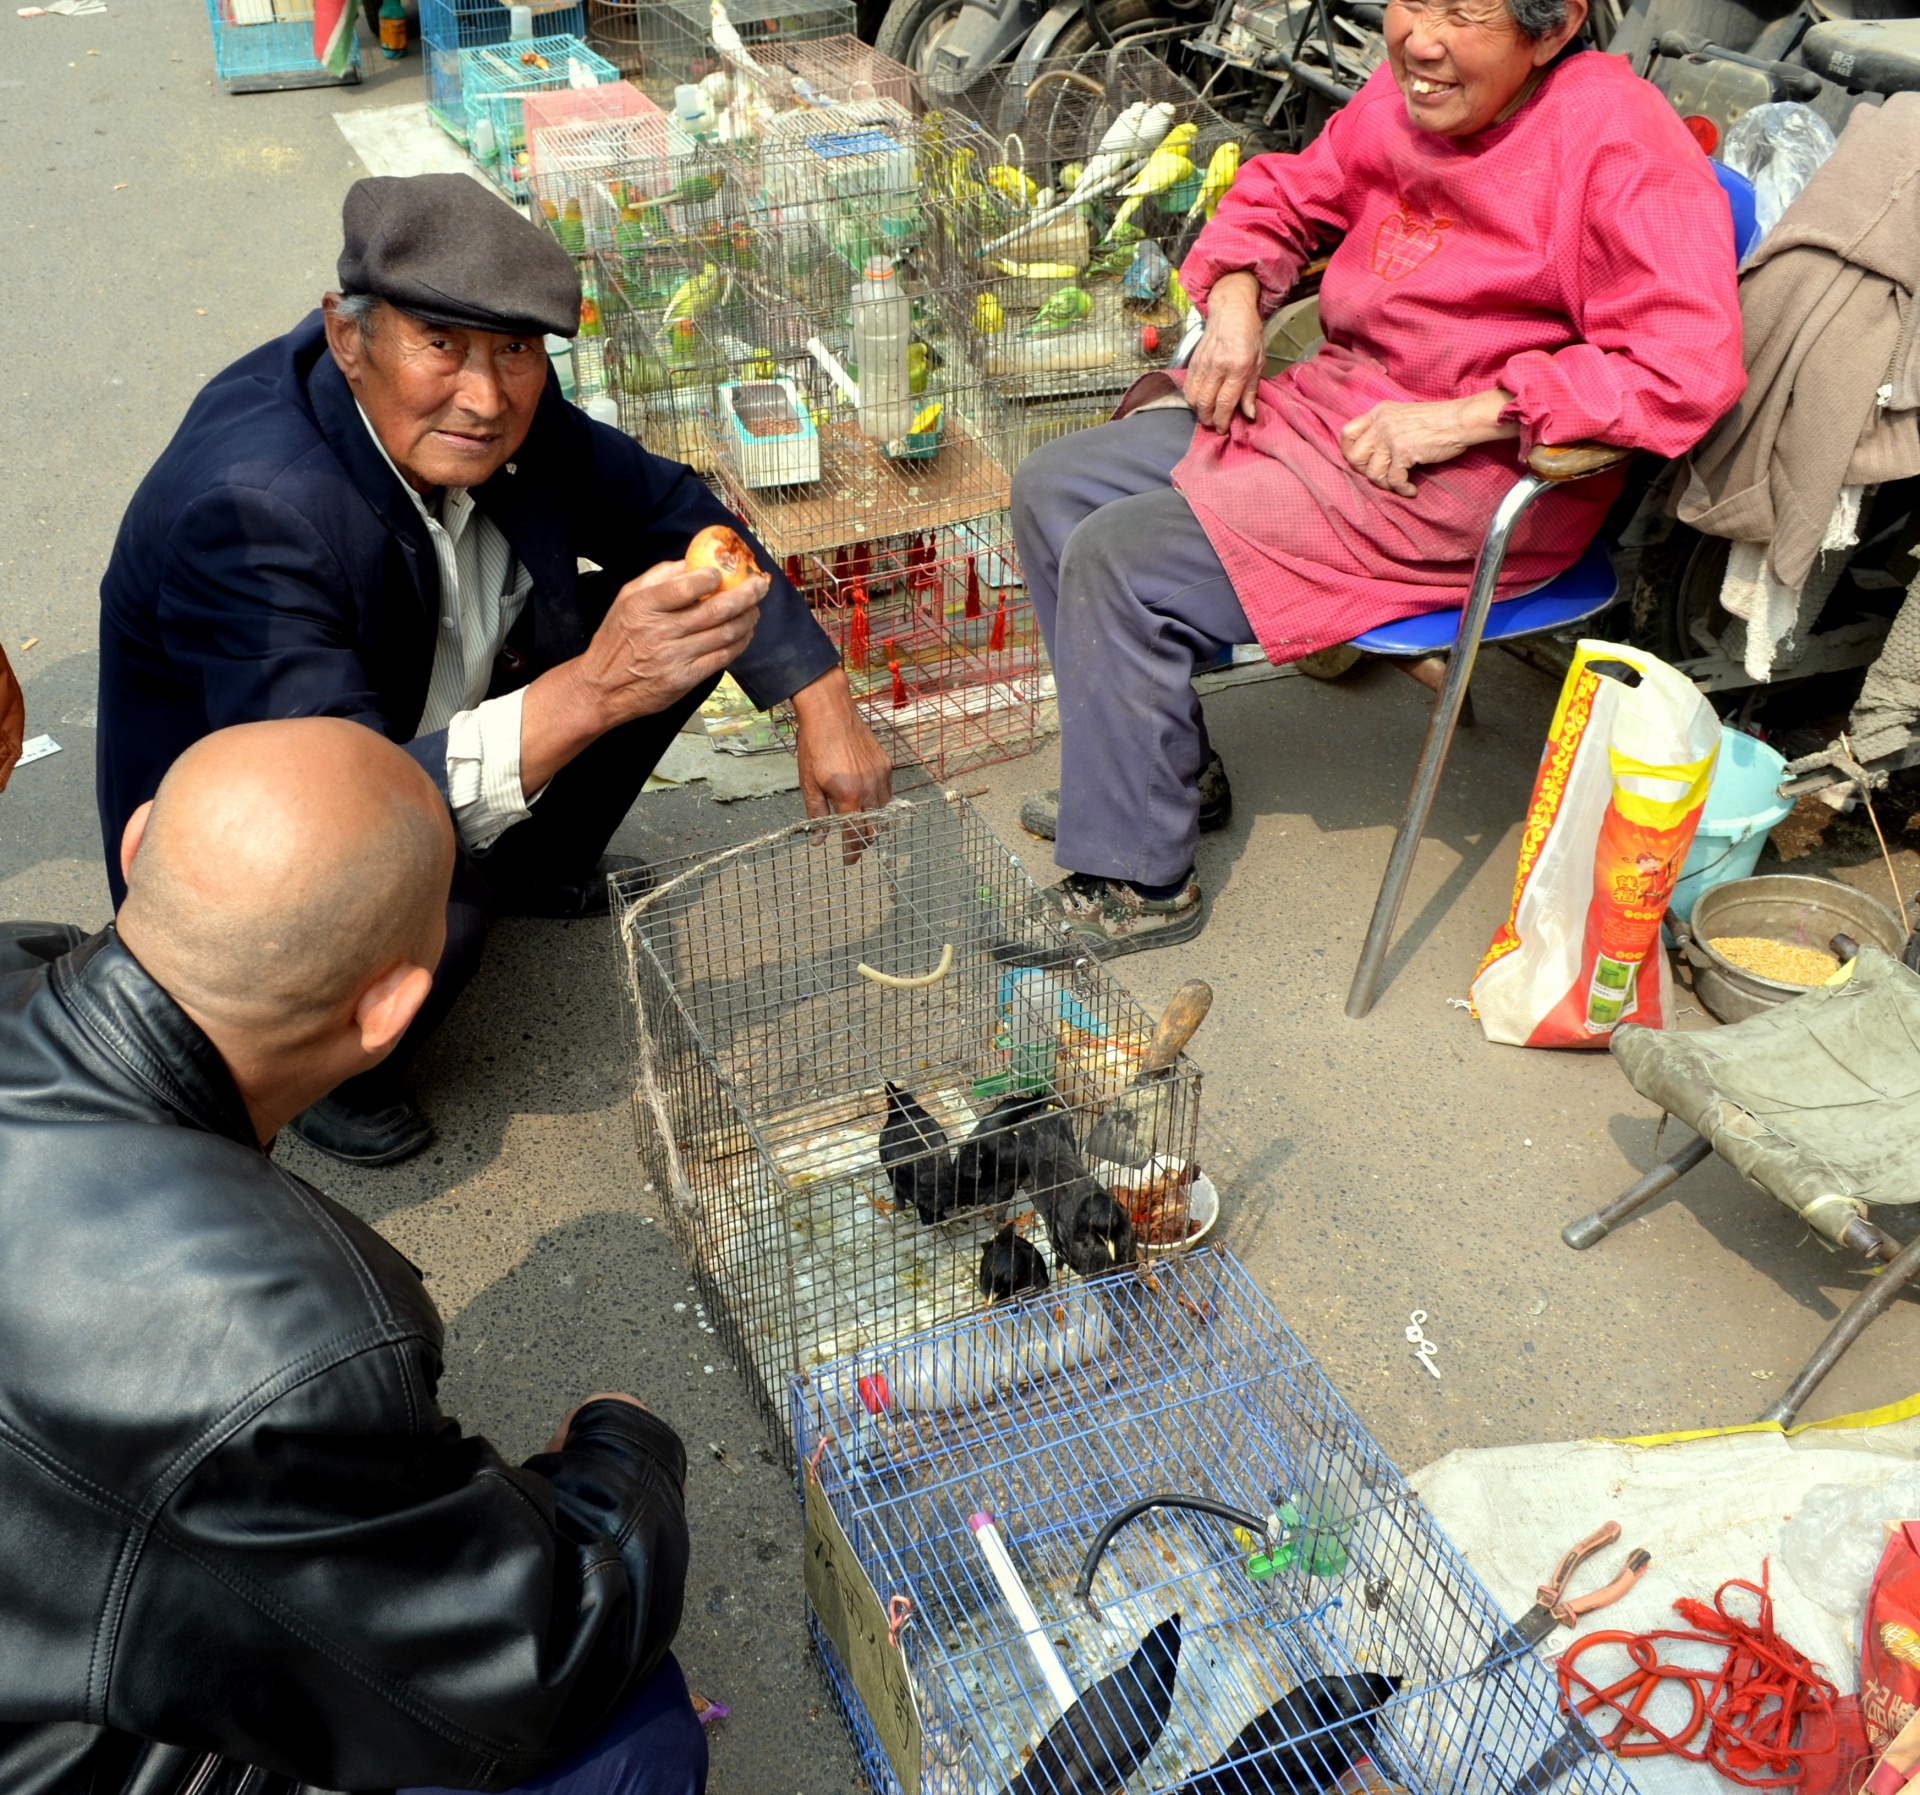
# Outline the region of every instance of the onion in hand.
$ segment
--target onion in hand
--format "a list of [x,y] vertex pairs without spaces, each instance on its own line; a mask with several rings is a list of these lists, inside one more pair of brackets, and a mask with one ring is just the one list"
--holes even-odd
[[685,563],[690,570],[711,569],[719,575],[718,592],[725,592],[741,584],[760,570],[747,544],[736,531],[724,525],[711,525],[702,529],[693,539],[686,552]]

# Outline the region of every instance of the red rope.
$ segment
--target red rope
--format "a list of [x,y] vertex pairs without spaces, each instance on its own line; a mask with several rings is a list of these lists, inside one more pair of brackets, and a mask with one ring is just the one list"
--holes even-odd
[[[1558,1674],[1564,1704],[1586,1716],[1605,1709],[1621,1716],[1605,1743],[1618,1756],[1672,1755],[1709,1764],[1728,1780],[1753,1788],[1789,1788],[1802,1780],[1805,1758],[1831,1752],[1838,1742],[1837,1687],[1775,1630],[1765,1561],[1760,1584],[1731,1579],[1716,1592],[1712,1606],[1683,1596],[1673,1606],[1691,1630],[1656,1630],[1639,1634],[1599,1633],[1574,1642],[1560,1658]],[[1659,1681],[1691,1683],[1704,1702],[1704,1741],[1698,1719],[1680,1737],[1666,1733],[1640,1713]],[[1575,1667],[1575,1661],[1591,1644],[1624,1643],[1636,1668],[1620,1681],[1604,1687]],[[1716,1670],[1660,1661],[1656,1646],[1666,1640],[1721,1648],[1726,1656]],[[1729,1591],[1747,1592],[1757,1600],[1757,1618],[1751,1623],[1727,1612]]]

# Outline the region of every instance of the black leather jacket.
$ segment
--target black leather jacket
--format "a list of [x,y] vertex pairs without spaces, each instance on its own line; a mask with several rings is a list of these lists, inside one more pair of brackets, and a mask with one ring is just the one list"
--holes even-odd
[[553,1766],[580,1747],[662,1662],[679,1621],[687,1556],[682,1443],[660,1419],[618,1402],[588,1406],[561,1451],[514,1468],[438,1410],[442,1325],[415,1269],[377,1234],[259,1152],[238,1093],[214,1047],[108,930],[45,969],[0,978],[0,1795],[270,1795],[301,1783],[338,1791],[429,1783],[499,1790]]

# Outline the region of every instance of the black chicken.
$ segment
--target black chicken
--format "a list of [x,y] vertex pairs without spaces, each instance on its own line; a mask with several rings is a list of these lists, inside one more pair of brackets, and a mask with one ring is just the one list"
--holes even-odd
[[1010,1300],[1017,1297],[1046,1290],[1051,1282],[1044,1256],[1019,1233],[1016,1224],[1010,1222],[1003,1226],[983,1247],[979,1275],[979,1287],[989,1303]]
[[955,1208],[957,1194],[956,1175],[947,1133],[910,1093],[886,1080],[887,1111],[878,1146],[880,1163],[885,1168],[897,1205],[912,1208],[924,1224],[939,1222]]
[[1217,1761],[1186,1788],[1185,1795],[1313,1795],[1332,1786],[1349,1767],[1372,1748],[1376,1711],[1396,1692],[1401,1679],[1372,1673],[1335,1678],[1316,1678],[1299,1686],[1247,1724]]
[[1024,1138],[1023,1125],[1048,1101],[1043,1096],[1015,1095],[1002,1098],[960,1145],[956,1158],[959,1209],[988,1208],[1011,1201],[1018,1187]]
[[1171,1711],[1181,1644],[1181,1616],[1177,1611],[1150,1632],[1125,1664],[1091,1687],[1052,1725],[1008,1790],[1006,1795],[1114,1795],[1144,1760],[1161,1737]]

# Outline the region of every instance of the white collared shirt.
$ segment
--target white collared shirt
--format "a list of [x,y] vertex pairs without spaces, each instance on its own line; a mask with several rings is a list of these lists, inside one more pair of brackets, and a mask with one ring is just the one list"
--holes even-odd
[[[439,580],[439,617],[428,694],[416,737],[445,729],[448,795],[456,824],[469,849],[482,850],[531,812],[522,790],[520,752],[522,692],[486,699],[494,661],[524,606],[533,582],[499,529],[475,504],[468,488],[444,487],[425,499],[393,468],[426,525],[435,550]],[[389,467],[395,466],[363,410],[362,421]]]

